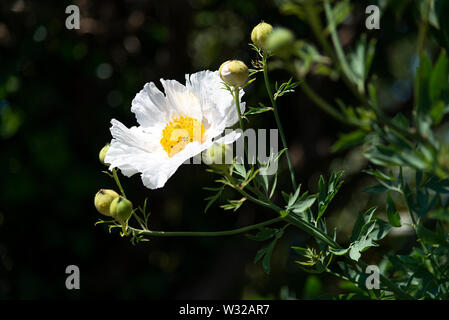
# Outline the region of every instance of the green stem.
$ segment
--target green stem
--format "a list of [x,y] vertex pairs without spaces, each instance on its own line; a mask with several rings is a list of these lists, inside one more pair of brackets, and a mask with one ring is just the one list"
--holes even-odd
[[[240,107],[240,99],[239,95],[240,89],[239,87],[234,87],[233,92],[233,96],[237,111],[239,122],[240,128],[242,132],[242,140],[244,152],[244,153],[247,157],[247,152],[244,134],[245,129],[244,126],[242,118],[242,115]],[[243,159],[243,163],[245,166],[245,159]]]
[[329,23],[329,27],[332,41],[335,49],[337,58],[340,64],[342,70],[344,74],[346,74],[348,78],[354,78],[354,75],[346,60],[346,58],[336,31],[336,26],[328,0],[325,0],[324,6],[326,17]]
[[235,235],[247,232],[252,230],[261,228],[284,220],[281,216],[273,219],[269,220],[256,224],[236,229],[223,231],[200,232],[182,232],[184,231],[176,232],[155,231],[149,230],[144,230],[128,227],[129,232],[133,232],[142,235],[150,236],[155,237],[193,237],[198,236],[205,237],[228,236]]
[[324,111],[331,116],[342,123],[353,126],[358,127],[369,126],[369,123],[364,123],[360,121],[354,121],[344,116],[337,111],[329,104],[315,93],[315,92],[304,80],[300,86],[302,90],[308,97],[308,98]]
[[287,160],[291,178],[293,189],[296,190],[297,186],[295,178],[294,171],[289,153],[286,139],[280,118],[278,112],[277,105],[272,93],[268,77],[268,71],[267,54],[264,50],[263,59],[263,70],[266,89],[270,99],[273,109],[273,111],[283,146],[284,149],[287,149],[285,153]]
[[126,198],[126,196],[123,188],[120,182],[119,177],[118,177],[116,168],[112,169],[112,171],[113,177],[123,197]]

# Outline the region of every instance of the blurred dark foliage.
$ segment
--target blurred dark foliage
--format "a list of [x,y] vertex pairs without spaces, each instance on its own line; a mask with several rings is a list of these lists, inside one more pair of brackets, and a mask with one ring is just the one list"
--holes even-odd
[[[273,1],[245,0],[88,1],[1,1],[0,6],[0,261],[0,299],[148,298],[185,298],[190,299],[314,297],[323,285],[327,292],[338,291],[338,285],[331,276],[311,277],[298,269],[288,245],[305,243],[309,237],[289,231],[275,250],[272,273],[269,277],[252,260],[259,246],[244,237],[201,239],[158,238],[133,246],[129,241],[94,224],[100,217],[93,205],[93,197],[99,188],[115,188],[114,182],[100,171],[106,169],[98,162],[98,151],[110,140],[109,121],[115,117],[129,126],[137,124],[130,109],[132,99],[145,83],[163,78],[184,81],[184,74],[206,69],[216,70],[223,61],[234,57],[250,63],[253,54],[248,45],[251,28],[261,20],[291,28],[299,38],[311,39],[311,35],[304,25],[291,16],[282,16]],[[152,191],[144,189],[138,176],[122,179],[130,198],[137,204],[149,197],[151,227],[156,230],[225,230],[273,217],[271,213],[246,203],[237,215],[215,207],[204,213],[206,192],[201,187],[213,185],[214,176],[206,171],[204,165],[181,166],[163,189]],[[281,113],[298,179],[313,192],[319,173],[328,174],[336,162],[352,166],[345,154],[332,155],[329,149],[344,128],[318,110],[302,95],[298,93],[281,99]],[[381,30],[369,32],[380,40],[374,68],[387,79],[391,76],[388,57],[392,55],[390,43],[406,38],[414,27],[413,15],[403,14],[397,30],[398,17],[388,13],[383,17]],[[325,98],[350,96],[340,83],[315,77],[313,84]],[[363,179],[359,174],[349,174],[334,206],[344,208]],[[342,36],[349,43],[360,34],[363,24],[364,8],[361,1],[353,22],[345,24]],[[71,264],[79,265],[81,273],[81,290],[65,289],[65,267]],[[77,4],[81,10],[81,30],[65,29],[66,5]],[[261,81],[257,81],[246,93],[247,105],[254,105],[260,100],[267,101]],[[274,122],[269,115],[254,117],[253,127],[275,128]],[[404,80],[405,93],[390,104],[399,109],[411,101]],[[272,78],[285,79],[288,75],[276,70]],[[289,188],[288,175],[284,175],[281,184]]]

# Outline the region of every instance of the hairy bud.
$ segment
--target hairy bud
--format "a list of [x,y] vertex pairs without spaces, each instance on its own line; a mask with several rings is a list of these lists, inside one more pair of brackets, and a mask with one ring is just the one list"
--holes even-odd
[[254,44],[259,48],[262,49],[266,49],[266,42],[273,29],[273,28],[270,24],[263,22],[260,23],[254,27],[251,33],[251,39]]
[[240,87],[244,85],[248,79],[249,73],[248,67],[242,61],[236,60],[230,60],[225,62],[220,66],[219,70],[219,74],[222,80],[227,84],[234,87]]

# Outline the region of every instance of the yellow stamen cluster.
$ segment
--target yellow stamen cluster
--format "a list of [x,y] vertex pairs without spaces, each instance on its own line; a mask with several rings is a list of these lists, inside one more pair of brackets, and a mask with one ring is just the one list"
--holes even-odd
[[187,116],[182,116],[180,117],[174,117],[165,127],[162,132],[162,137],[160,141],[162,147],[167,153],[169,157],[171,157],[183,150],[188,143],[196,141],[203,144],[204,132],[205,130],[203,124],[197,120]]

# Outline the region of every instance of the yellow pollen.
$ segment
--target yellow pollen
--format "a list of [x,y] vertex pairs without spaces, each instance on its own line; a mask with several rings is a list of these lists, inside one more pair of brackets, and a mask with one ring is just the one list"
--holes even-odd
[[187,116],[182,116],[180,117],[173,117],[171,121],[167,123],[165,127],[162,132],[162,137],[160,141],[162,147],[167,153],[169,157],[171,157],[183,150],[188,143],[196,141],[203,144],[204,132],[205,130],[203,124],[197,120]]

